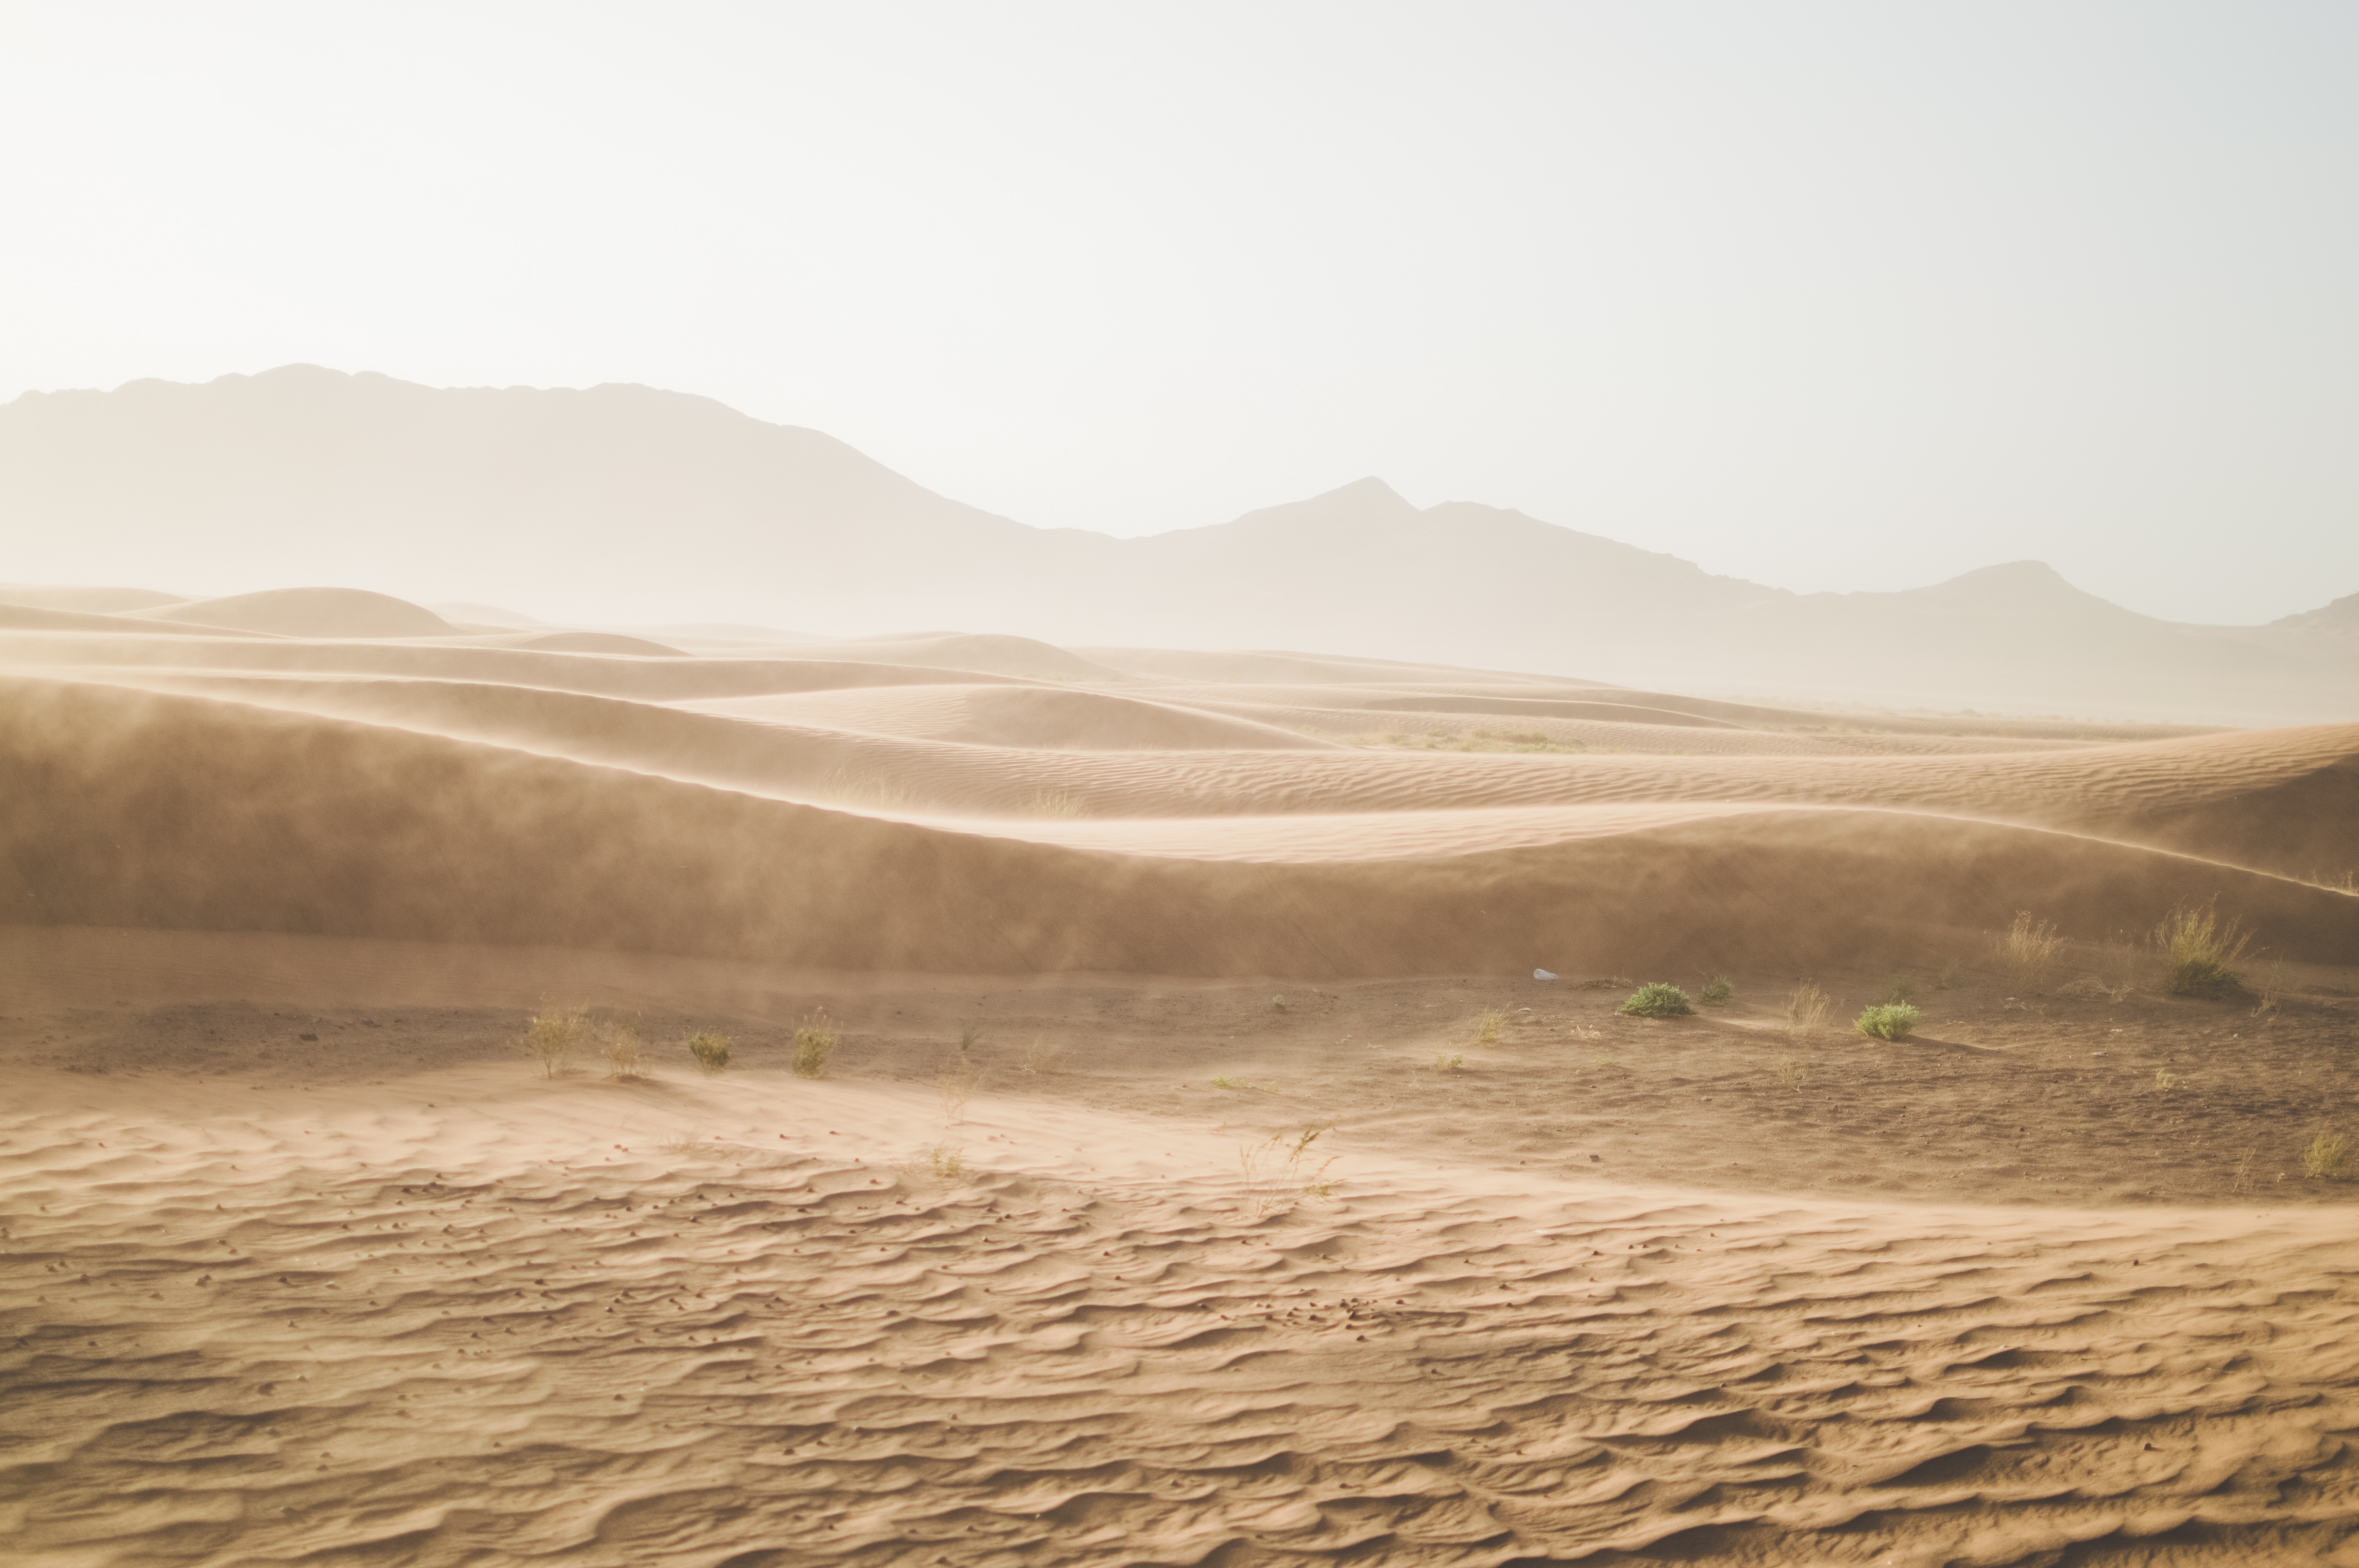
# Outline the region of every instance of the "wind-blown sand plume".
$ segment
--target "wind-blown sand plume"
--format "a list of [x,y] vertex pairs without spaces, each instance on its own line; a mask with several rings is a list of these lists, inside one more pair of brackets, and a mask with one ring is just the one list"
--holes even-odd
[[[2359,941],[2359,724],[2257,731],[1777,709],[1535,676],[1278,654],[1158,654],[938,634],[717,654],[567,627],[344,633],[299,629],[375,608],[299,595],[259,606],[238,634],[68,605],[4,612],[96,622],[0,629],[0,1540],[37,1563],[1277,1563],[1317,1557],[1388,1564],[2343,1562],[2359,1542],[2359,1264],[2333,1154],[2359,1128],[2344,1063]],[[2227,1000],[2162,995],[2140,934],[2190,908],[2242,923],[2268,951]],[[529,1062],[515,1044],[534,1014],[641,1045],[640,1063]],[[1989,943],[2024,911],[2061,934],[2052,976],[2003,978]],[[1848,1029],[1857,1009],[1914,996],[1922,1024],[1904,1044]],[[823,1016],[839,1046],[818,1078],[792,1076],[797,1025]],[[1690,988],[1686,1018],[1617,1012],[1639,979]],[[1805,981],[1829,1000],[1833,1028],[1790,1029],[1782,1000]],[[690,1059],[691,1033],[733,1039],[721,1076]]]
[[[848,968],[1306,974],[1434,973],[1479,969],[1532,951],[1534,935],[1620,965],[1652,952],[1717,951],[1801,961],[1847,949],[1877,928],[1991,926],[2036,893],[2069,930],[2091,935],[2190,901],[2223,900],[2296,958],[2338,956],[2359,933],[2359,901],[2252,872],[2073,835],[1908,812],[1665,805],[1516,813],[1417,811],[1364,822],[1226,817],[1203,824],[1041,822],[1010,831],[879,820],[406,731],[119,688],[19,680],[0,717],[15,767],[4,828],[17,881],[0,896],[42,924],[184,925],[619,947]],[[1223,753],[1233,767],[1295,753]],[[166,778],[145,760],[172,757]]]
[[957,686],[851,688],[786,696],[712,699],[679,705],[690,710],[809,727],[1029,750],[1094,751],[1332,750],[1333,744],[1270,725],[1212,715],[1156,701],[1098,693],[1026,687]]

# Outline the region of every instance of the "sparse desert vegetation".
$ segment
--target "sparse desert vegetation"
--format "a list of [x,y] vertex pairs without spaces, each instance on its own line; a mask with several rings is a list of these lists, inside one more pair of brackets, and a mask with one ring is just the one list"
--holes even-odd
[[719,1075],[729,1066],[732,1057],[731,1042],[728,1036],[707,1031],[698,1031],[690,1035],[686,1043],[688,1051],[701,1071],[708,1076]]
[[2301,1165],[2304,1175],[2312,1179],[2339,1178],[2348,1163],[2348,1150],[2344,1140],[2337,1133],[2322,1130],[2316,1134],[2302,1152]]
[[2037,992],[2046,984],[2059,958],[2064,943],[2052,923],[2039,919],[2028,911],[2018,912],[2007,930],[1994,939],[1994,955],[1999,969],[2013,985]]
[[619,1081],[644,1076],[643,1046],[636,1022],[629,1018],[613,1017],[599,1021],[595,1026],[600,1054],[608,1065],[608,1077]]
[[1907,1041],[1922,1017],[1919,1010],[1908,1002],[1893,1002],[1868,1006],[1859,1016],[1854,1026],[1860,1034],[1889,1042]]
[[1506,1022],[1506,1014],[1505,1009],[1495,1007],[1483,1010],[1475,1018],[1470,1031],[1470,1043],[1478,1047],[1496,1046],[1500,1042],[1503,1029]]
[[1314,1145],[1332,1129],[1332,1124],[1313,1124],[1290,1133],[1282,1130],[1263,1141],[1240,1146],[1238,1156],[1245,1196],[1253,1212],[1266,1215],[1294,1195],[1325,1197],[1332,1191],[1325,1173],[1335,1162],[1332,1156],[1314,1167],[1308,1166],[1308,1157]]
[[1826,1026],[1832,1014],[1833,999],[1814,981],[1806,980],[1797,984],[1788,997],[1785,1011],[1788,1033],[1799,1037],[1808,1037]]
[[588,1033],[588,1019],[578,1010],[546,1009],[531,1017],[520,1042],[522,1049],[539,1063],[547,1077],[554,1078],[560,1073],[567,1059]]
[[2218,1000],[2236,995],[2244,989],[2244,975],[2234,967],[2241,961],[2253,938],[2234,918],[2223,919],[2212,903],[2177,906],[2157,925],[2149,938],[2161,961],[2161,988],[2165,993]]
[[1717,975],[1703,982],[1697,994],[1697,1000],[1706,1006],[1722,1007],[1728,1005],[1734,998],[1734,987],[1726,975]]
[[794,1032],[791,1070],[796,1076],[818,1078],[825,1076],[841,1040],[840,1032],[822,1008],[806,1016]]
[[1634,1017],[1658,1018],[1690,1015],[1693,1011],[1690,996],[1681,989],[1667,982],[1651,982],[1641,986],[1617,1009],[1621,1013]]

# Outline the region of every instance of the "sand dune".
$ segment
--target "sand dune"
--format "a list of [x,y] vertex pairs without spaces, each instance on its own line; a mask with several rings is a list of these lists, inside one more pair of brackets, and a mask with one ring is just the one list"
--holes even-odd
[[1132,697],[1030,687],[961,686],[875,687],[752,697],[711,699],[677,705],[688,710],[760,720],[976,745],[1065,751],[1319,750],[1326,744],[1293,730]]
[[[1871,929],[1988,927],[2036,902],[2076,935],[2149,923],[2177,903],[2219,899],[2289,956],[2321,958],[2359,936],[2359,899],[2186,851],[2270,838],[2269,790],[2346,767],[2359,735],[2340,727],[1991,758],[1755,759],[1424,756],[1332,750],[1059,753],[893,739],[874,745],[864,774],[881,811],[750,794],[622,770],[634,748],[677,755],[670,735],[704,726],[824,791],[862,760],[844,731],[472,687],[460,697],[538,708],[560,752],[595,721],[615,751],[598,762],[237,702],[26,677],[9,688],[11,904],[40,923],[217,926],[775,957],[825,967],[971,970],[1077,968],[1180,973],[1359,974],[1519,969],[1566,948],[1610,968],[1665,952],[1810,959],[1855,946]],[[968,811],[1039,812],[1039,793],[1061,776],[1060,810],[1029,816],[934,819],[894,784],[929,771],[955,784],[955,756],[1000,796],[951,803]],[[2266,844],[2279,858],[2342,854],[2349,819],[2324,818],[2301,838]],[[2158,819],[2178,846],[2148,847],[2100,835]],[[1188,791],[1231,796],[1225,816],[1180,816]],[[1083,695],[1016,688],[1057,708]]]
[[443,634],[454,630],[447,622],[425,609],[391,596],[351,589],[303,588],[269,590],[187,602],[130,611],[134,616],[225,630],[306,637],[405,637]]
[[[481,632],[311,590],[184,607],[229,625],[41,605],[1,611],[0,665],[0,1138],[9,1271],[0,1273],[0,1531],[27,1562],[1267,1563],[1326,1557],[1387,1564],[2338,1562],[2359,1534],[2343,1436],[2359,1418],[2348,1189],[2301,1174],[2305,1141],[2359,1122],[2343,1063],[2359,943],[2359,724],[2224,732],[1962,716],[1822,714],[1536,676],[1280,654],[1181,654],[938,633],[719,654],[572,628]],[[2131,937],[2190,904],[2249,925],[2277,979],[2225,1002],[2151,994]],[[527,1011],[567,1005],[643,1033],[653,1066],[538,1076],[514,1047]],[[1786,1028],[1784,996],[1808,978],[1850,1011],[1903,979],[1924,989],[1926,1031],[1906,1045]],[[1613,1011],[1633,979],[1737,977],[1735,1002],[1668,1022]],[[1989,935],[2023,910],[2071,944],[2047,979],[1996,972]],[[822,1008],[848,1022],[835,1078],[788,1076],[795,1022]],[[687,1069],[689,1028],[733,1032],[741,1059],[720,1079]]]

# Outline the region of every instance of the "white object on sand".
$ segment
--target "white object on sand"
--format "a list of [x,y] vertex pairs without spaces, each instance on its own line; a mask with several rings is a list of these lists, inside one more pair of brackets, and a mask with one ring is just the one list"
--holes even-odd
[[1553,980],[1559,977],[1555,974],[1542,968],[1536,968],[1533,972],[1533,979],[1542,980]]

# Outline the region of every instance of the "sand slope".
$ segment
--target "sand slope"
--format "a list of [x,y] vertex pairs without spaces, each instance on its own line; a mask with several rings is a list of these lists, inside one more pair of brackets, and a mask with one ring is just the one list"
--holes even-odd
[[2326,957],[2359,938],[2359,899],[2299,879],[2312,866],[2351,863],[2351,728],[2212,736],[2018,755],[1825,759],[1441,755],[1345,750],[1129,697],[1016,686],[870,685],[877,667],[521,654],[508,650],[395,649],[490,660],[560,657],[692,689],[707,675],[773,683],[797,671],[817,690],[780,701],[801,720],[750,718],[726,703],[603,699],[468,681],[265,681],[177,673],[217,694],[135,690],[122,678],[15,676],[5,707],[6,905],[28,923],[216,927],[619,947],[858,968],[1301,975],[1516,970],[1570,949],[1609,969],[1683,955],[1807,961],[1837,955],[1873,931],[1986,929],[2033,905],[2077,935],[2146,926],[2176,903],[2217,900],[2288,957]]

